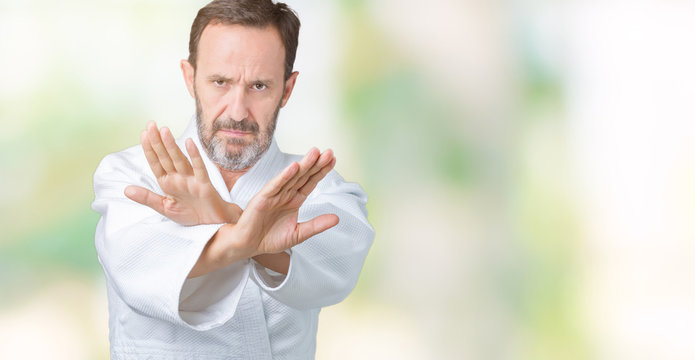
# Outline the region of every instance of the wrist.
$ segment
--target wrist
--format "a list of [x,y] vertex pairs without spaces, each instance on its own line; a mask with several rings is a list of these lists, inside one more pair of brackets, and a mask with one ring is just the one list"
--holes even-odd
[[290,263],[290,255],[285,252],[270,254],[263,254],[257,255],[252,258],[261,265],[266,268],[282,274],[287,275]]
[[225,216],[224,214],[225,222],[227,223],[236,224],[238,221],[240,217],[242,212],[241,208],[237,205],[233,203],[229,203],[225,202],[224,210]]
[[192,278],[207,274],[239,261],[245,260],[251,257],[250,253],[238,245],[240,240],[234,224],[223,224],[207,243],[200,256],[197,262],[189,273],[188,278]]
[[245,234],[243,227],[236,224],[227,223],[220,228],[217,234],[219,238],[218,241],[220,244],[219,261],[225,266],[239,261],[248,259],[255,255],[253,249],[248,246],[249,242]]
[[236,204],[230,203],[220,199],[217,203],[211,206],[210,210],[201,211],[203,214],[198,223],[201,224],[234,224],[237,222],[242,211]]

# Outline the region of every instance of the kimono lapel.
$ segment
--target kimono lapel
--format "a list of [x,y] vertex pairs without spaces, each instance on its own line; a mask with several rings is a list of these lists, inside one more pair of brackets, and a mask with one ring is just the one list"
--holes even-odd
[[[284,168],[284,155],[279,149],[274,137],[269,147],[258,162],[246,173],[239,178],[230,192],[227,188],[219,169],[209,157],[201,144],[197,128],[195,115],[179,139],[180,144],[184,144],[186,139],[190,137],[198,148],[207,170],[210,179],[214,187],[225,201],[237,203],[243,210],[254,195],[268,182]],[[185,149],[185,146],[182,146],[184,152],[190,161],[190,157]]]
[[283,169],[284,154],[280,152],[274,137],[271,144],[258,162],[246,173],[239,178],[231,191],[231,196],[234,200],[241,208],[245,208],[252,197],[257,193],[274,177]]
[[[195,115],[186,129],[179,139],[181,145],[185,144],[185,141],[188,137],[192,139],[197,147],[206,167],[210,180],[214,187],[224,200],[228,202],[232,202],[232,200],[223,178],[218,168],[207,155],[207,153],[201,144],[197,128]],[[183,151],[190,160],[190,156],[184,146],[181,146]]]

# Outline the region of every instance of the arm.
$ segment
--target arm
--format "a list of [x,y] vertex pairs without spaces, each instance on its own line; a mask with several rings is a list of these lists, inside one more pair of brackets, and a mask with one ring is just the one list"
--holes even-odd
[[[228,257],[230,250],[225,244],[225,240],[235,236],[233,232],[232,226],[222,226],[206,245],[194,267],[193,267],[187,278],[195,278],[212,272],[225,266],[231,261]],[[290,258],[286,252],[279,253],[270,253],[253,256],[253,260],[265,267],[279,273],[286,274],[289,268]]]
[[[247,280],[250,268],[247,259],[228,264],[195,279],[187,279],[210,241],[223,224],[207,224],[187,226],[175,222],[163,215],[170,210],[165,205],[174,205],[173,209],[186,209],[180,206],[186,198],[182,196],[163,195],[157,177],[150,169],[151,165],[143,152],[149,150],[146,140],[142,148],[132,148],[106,157],[99,165],[94,175],[95,197],[92,207],[102,215],[95,234],[95,244],[100,262],[103,266],[110,292],[136,313],[199,330],[207,330],[223,324],[233,316]],[[158,211],[127,198],[124,193],[131,184],[147,199],[159,200],[163,207],[154,206]],[[172,214],[187,214],[184,210]],[[209,222],[220,222],[216,219]]]
[[267,293],[279,301],[298,309],[317,308],[334,304],[345,298],[354,287],[369,249],[373,241],[374,233],[366,218],[366,195],[357,184],[347,183],[335,172],[331,172],[316,188],[300,210],[300,220],[310,218],[318,214],[333,213],[341,218],[338,225],[324,232],[318,234],[291,249],[290,266],[286,276],[270,273],[262,266],[253,263],[252,272],[252,279]]
[[235,310],[248,276],[248,261],[234,264],[210,276],[205,284],[190,282],[185,279],[208,241],[222,225],[212,224],[185,226],[176,223],[150,209],[132,201],[124,196],[124,187],[133,184],[159,192],[155,178],[150,174],[143,156],[139,149],[134,148],[123,152],[109,155],[101,162],[94,175],[95,199],[91,207],[102,215],[96,230],[95,243],[100,263],[103,267],[109,287],[133,312],[200,330],[205,330],[222,324],[234,315]]

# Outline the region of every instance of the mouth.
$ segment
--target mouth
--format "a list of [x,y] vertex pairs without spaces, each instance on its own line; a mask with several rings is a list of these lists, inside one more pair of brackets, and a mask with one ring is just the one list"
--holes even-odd
[[244,131],[229,129],[221,129],[218,131],[227,136],[239,138],[241,138],[247,135],[252,135],[253,133],[252,132]]

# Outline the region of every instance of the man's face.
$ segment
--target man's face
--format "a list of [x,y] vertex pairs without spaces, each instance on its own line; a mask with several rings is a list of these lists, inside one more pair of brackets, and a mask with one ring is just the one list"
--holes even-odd
[[296,72],[284,82],[284,48],[277,30],[273,27],[260,28],[218,24],[206,26],[202,34],[198,45],[197,66],[191,77],[192,68],[185,60],[182,64],[187,84],[196,100],[197,124],[202,144],[210,158],[221,167],[228,170],[244,170],[254,165],[267,149],[271,142],[279,110],[286,103],[296,78]]

